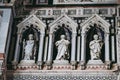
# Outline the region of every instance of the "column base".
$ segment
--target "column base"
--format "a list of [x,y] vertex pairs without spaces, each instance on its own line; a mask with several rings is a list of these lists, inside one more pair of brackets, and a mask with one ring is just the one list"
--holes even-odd
[[111,62],[109,61],[105,61],[106,68],[109,70],[111,67]]
[[76,68],[76,66],[77,62],[75,61],[71,61],[72,69],[73,70],[77,69]]
[[12,61],[13,69],[17,69],[18,62],[14,60]]
[[72,66],[70,65],[68,60],[54,60],[53,64],[53,68],[51,69],[56,70],[72,70]]
[[37,64],[39,66],[39,70],[42,70],[42,66],[43,62],[42,61],[38,61]]
[[107,70],[106,66],[107,67],[102,61],[103,60],[89,60],[86,66],[86,69],[89,70]]
[[80,64],[80,68],[81,70],[85,70],[85,61],[81,61]]
[[34,60],[21,60],[19,65],[18,63],[17,69],[20,70],[38,70],[39,69],[38,65],[36,65]]
[[47,61],[46,64],[47,70],[50,70],[52,67],[52,61]]

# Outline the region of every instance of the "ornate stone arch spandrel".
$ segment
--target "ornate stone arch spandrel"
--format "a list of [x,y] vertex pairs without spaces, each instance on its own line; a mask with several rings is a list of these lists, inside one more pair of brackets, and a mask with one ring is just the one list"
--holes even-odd
[[27,30],[25,29],[28,29],[32,24],[34,28],[35,28],[39,31],[41,32],[39,33],[45,33],[45,31],[46,25],[34,15],[30,15],[30,16],[17,25],[18,29],[18,33],[22,33],[23,29]]
[[109,30],[110,24],[99,16],[100,15],[95,14],[83,23],[81,24],[82,32],[84,33],[90,29],[90,25],[96,24],[101,26],[98,28],[102,28],[100,29],[104,30],[105,33],[109,33]]
[[78,27],[77,23],[76,23],[69,17],[65,14],[62,15],[55,20],[54,22],[49,25],[50,31],[50,33],[52,33],[58,29],[59,27],[57,26],[64,24],[65,24],[65,28],[66,27],[70,30],[73,32],[71,33],[76,32],[77,27]]

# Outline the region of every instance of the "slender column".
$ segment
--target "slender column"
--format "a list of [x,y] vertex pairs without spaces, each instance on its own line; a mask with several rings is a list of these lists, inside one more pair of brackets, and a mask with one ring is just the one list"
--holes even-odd
[[42,65],[42,59],[43,49],[44,39],[44,35],[46,34],[42,33],[41,33],[40,37],[39,48],[38,60],[38,64],[41,65]]
[[106,62],[110,62],[110,58],[109,47],[109,34],[107,34],[109,33],[105,34],[105,60]]
[[115,37],[117,37],[116,41],[117,49],[117,62],[120,67],[120,29],[118,29],[117,32],[117,36]]
[[20,47],[19,43],[20,37],[20,35],[22,34],[18,33],[17,38],[17,40],[15,52],[13,63],[14,67],[18,64],[19,57]]
[[71,57],[71,61],[73,61],[74,63],[75,59],[76,47],[76,33],[73,33],[72,36],[72,44]]
[[82,33],[81,37],[82,36],[81,49],[81,62],[85,63],[85,48],[86,50],[85,45],[85,33]]
[[115,62],[115,40],[113,35],[112,38],[112,61]]
[[80,59],[80,36],[78,36],[77,47],[77,60],[79,63]]
[[48,55],[47,64],[50,65],[52,60],[52,52],[51,54],[52,50],[52,33],[50,33],[49,36],[49,42]]
[[47,55],[48,47],[48,37],[46,37],[45,41],[46,39],[45,43],[44,56],[44,63],[47,59]]

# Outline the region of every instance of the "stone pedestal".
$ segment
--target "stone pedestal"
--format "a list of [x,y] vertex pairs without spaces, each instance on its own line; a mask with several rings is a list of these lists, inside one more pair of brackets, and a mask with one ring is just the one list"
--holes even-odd
[[107,70],[107,66],[101,61],[103,60],[89,60],[87,64],[86,69],[93,70]]
[[70,65],[68,60],[54,60],[53,65],[53,70],[71,70],[72,68],[72,66]]
[[36,65],[34,60],[21,60],[17,67],[17,69],[22,70],[34,69],[38,70],[39,68],[40,67]]

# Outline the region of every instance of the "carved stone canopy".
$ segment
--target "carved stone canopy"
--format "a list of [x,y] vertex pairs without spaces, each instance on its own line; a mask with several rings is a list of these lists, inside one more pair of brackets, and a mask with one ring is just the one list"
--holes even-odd
[[45,30],[46,26],[40,19],[36,17],[37,16],[33,14],[31,15],[25,19],[20,23],[17,25],[18,29],[18,33],[22,33],[23,31],[24,30],[25,30],[31,26],[32,24],[33,26],[33,27],[37,29],[40,33],[45,33]]
[[[95,24],[100,25],[100,27],[105,33],[109,33],[109,30],[110,24],[98,15],[96,14],[95,14],[83,23],[81,24],[82,32],[83,33],[87,33],[85,32],[89,30],[91,25]],[[97,25],[97,27],[98,27],[98,26]]]
[[75,21],[73,20],[65,14],[63,14],[59,17],[54,21],[52,21],[54,22],[49,25],[50,31],[50,33],[52,33],[58,29],[59,27],[57,26],[62,26],[62,24],[65,24],[65,28],[66,27],[70,30],[71,30],[72,33],[76,33],[76,30],[78,26],[77,23],[73,22]]

